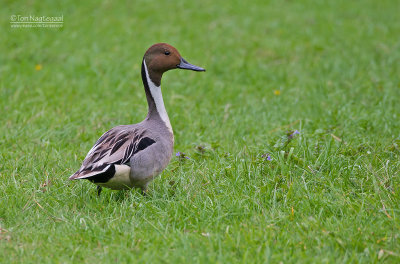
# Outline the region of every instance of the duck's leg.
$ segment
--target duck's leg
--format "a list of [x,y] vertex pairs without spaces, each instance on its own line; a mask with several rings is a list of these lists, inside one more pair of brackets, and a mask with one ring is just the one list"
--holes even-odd
[[97,195],[100,196],[102,189],[102,187],[101,186],[97,186]]
[[141,193],[143,196],[147,196],[147,184],[146,184],[139,189],[141,189]]

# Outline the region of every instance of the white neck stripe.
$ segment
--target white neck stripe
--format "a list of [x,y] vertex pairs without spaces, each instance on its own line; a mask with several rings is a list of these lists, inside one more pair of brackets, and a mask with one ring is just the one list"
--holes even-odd
[[168,115],[165,108],[161,91],[161,87],[154,84],[150,78],[148,73],[147,66],[145,60],[143,60],[146,76],[147,81],[149,88],[151,96],[153,97],[156,108],[156,110],[159,114],[161,118],[164,122],[168,129],[172,132],[172,129]]

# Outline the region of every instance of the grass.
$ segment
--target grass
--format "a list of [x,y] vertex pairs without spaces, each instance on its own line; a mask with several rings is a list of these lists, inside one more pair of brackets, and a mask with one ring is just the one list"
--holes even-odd
[[[23,4],[5,0],[0,11],[2,34],[0,41],[0,263],[113,263],[117,262],[248,263],[287,263],[400,262],[399,186],[400,154],[400,41],[399,4],[395,1],[273,1],[190,1],[159,2],[143,0],[119,4],[109,1],[27,1]],[[185,152],[190,159],[174,158],[166,170],[151,184],[148,197],[144,197],[136,190],[121,192],[106,190],[97,198],[94,185],[86,181],[69,182],[68,178],[78,167],[92,145],[103,132],[116,125],[140,122],[146,114],[146,102],[140,78],[140,63],[145,50],[156,41],[173,44],[189,62],[207,68],[207,73],[171,71],[163,78],[163,95],[175,134],[175,151]],[[11,28],[9,22],[12,14],[56,16],[64,14],[63,29]],[[301,134],[290,136],[297,129]]]

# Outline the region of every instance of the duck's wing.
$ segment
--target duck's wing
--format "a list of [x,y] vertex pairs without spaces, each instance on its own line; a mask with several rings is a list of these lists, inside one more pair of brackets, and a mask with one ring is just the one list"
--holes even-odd
[[112,166],[118,164],[128,164],[131,157],[142,150],[157,142],[149,136],[145,129],[130,127],[132,126],[118,126],[104,133],[97,141],[85,158],[80,169],[69,178],[71,180],[88,178],[105,173]]

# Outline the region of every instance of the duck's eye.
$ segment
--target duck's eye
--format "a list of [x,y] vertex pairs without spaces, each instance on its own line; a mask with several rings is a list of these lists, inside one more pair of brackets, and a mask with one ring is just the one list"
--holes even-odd
[[170,52],[169,51],[165,51],[164,54],[166,55],[170,55]]

